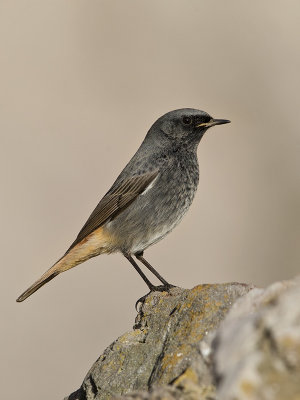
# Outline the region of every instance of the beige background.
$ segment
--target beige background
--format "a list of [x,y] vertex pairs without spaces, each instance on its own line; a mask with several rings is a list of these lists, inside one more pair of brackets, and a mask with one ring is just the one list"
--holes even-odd
[[241,281],[264,285],[278,279],[288,279],[298,273],[300,256],[299,185],[299,92],[300,53],[299,48],[300,7],[298,0],[266,1],[135,0],[104,1],[52,0],[22,1],[0,0],[0,112],[2,188],[1,195],[1,372],[1,399],[59,399],[78,388],[91,364],[111,341],[133,325],[135,300],[146,292],[146,286],[126,260],[119,255],[98,257],[54,280],[23,304],[15,304],[15,298],[59,258],[73,240],[93,208],[137,148],[152,123],[162,114],[175,108],[192,107],[203,109],[218,118],[231,118],[232,124],[211,129],[199,146],[201,176],[200,187],[191,210],[180,226],[162,242],[147,251],[148,259],[173,283],[187,288],[203,282]]

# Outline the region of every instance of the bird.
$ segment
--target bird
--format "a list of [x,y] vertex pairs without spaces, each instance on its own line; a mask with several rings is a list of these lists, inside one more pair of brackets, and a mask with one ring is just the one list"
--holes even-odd
[[[207,112],[191,108],[183,108],[168,112],[156,120],[149,130],[139,148],[93,211],[75,239],[64,255],[33,284],[17,298],[17,302],[23,301],[56,276],[98,255],[119,252],[129,261],[147,285],[150,291],[169,291],[173,286],[159,274],[155,268],[144,258],[144,251],[150,246],[160,241],[177,226],[190,207],[195,195],[199,180],[199,168],[197,154],[198,145],[206,131],[214,126],[229,123],[229,120],[212,118]],[[155,286],[142,271],[137,261],[141,262],[146,268],[158,278],[162,285]]]

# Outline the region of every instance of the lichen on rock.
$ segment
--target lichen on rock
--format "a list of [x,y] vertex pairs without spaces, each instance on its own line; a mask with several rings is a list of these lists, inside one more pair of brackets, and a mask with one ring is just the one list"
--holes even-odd
[[168,292],[152,292],[147,296],[138,313],[133,329],[120,337],[109,346],[94,364],[79,389],[64,400],[100,400],[104,399],[143,400],[173,400],[177,399],[190,400],[260,400],[300,400],[300,289],[299,280],[289,282],[279,282],[266,289],[258,289],[251,285],[235,283],[199,285],[190,290],[174,287]]

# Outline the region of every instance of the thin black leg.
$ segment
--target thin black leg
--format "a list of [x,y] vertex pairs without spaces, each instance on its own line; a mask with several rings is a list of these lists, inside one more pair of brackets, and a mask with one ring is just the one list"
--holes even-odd
[[156,287],[153,285],[142,271],[137,264],[130,254],[126,253],[124,253],[122,254],[126,257],[136,270],[145,282],[150,290],[150,291],[154,291]]
[[168,291],[174,286],[170,284],[163,278],[160,275],[143,257],[143,253],[141,253],[135,254],[136,258],[142,262],[163,284],[164,285],[157,286],[153,285],[139,267],[130,254],[124,252],[123,254],[129,261],[133,266],[145,282],[150,290],[150,292],[146,295],[137,300],[136,304],[135,305],[136,311],[137,309],[137,305],[140,303],[144,303],[145,300],[149,293],[153,291]]
[[140,261],[156,276],[163,284],[166,288],[170,288],[174,286],[170,284],[169,284],[149,263],[143,256],[143,253],[134,254],[136,255],[134,256]]

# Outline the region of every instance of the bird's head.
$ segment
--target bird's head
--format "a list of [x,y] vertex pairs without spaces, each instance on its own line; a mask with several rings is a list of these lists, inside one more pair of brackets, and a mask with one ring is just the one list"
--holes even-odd
[[156,121],[151,128],[150,131],[158,131],[176,145],[197,145],[206,131],[213,126],[223,124],[229,123],[229,120],[221,119],[215,119],[204,111],[189,108],[185,108],[172,111],[165,114]]

